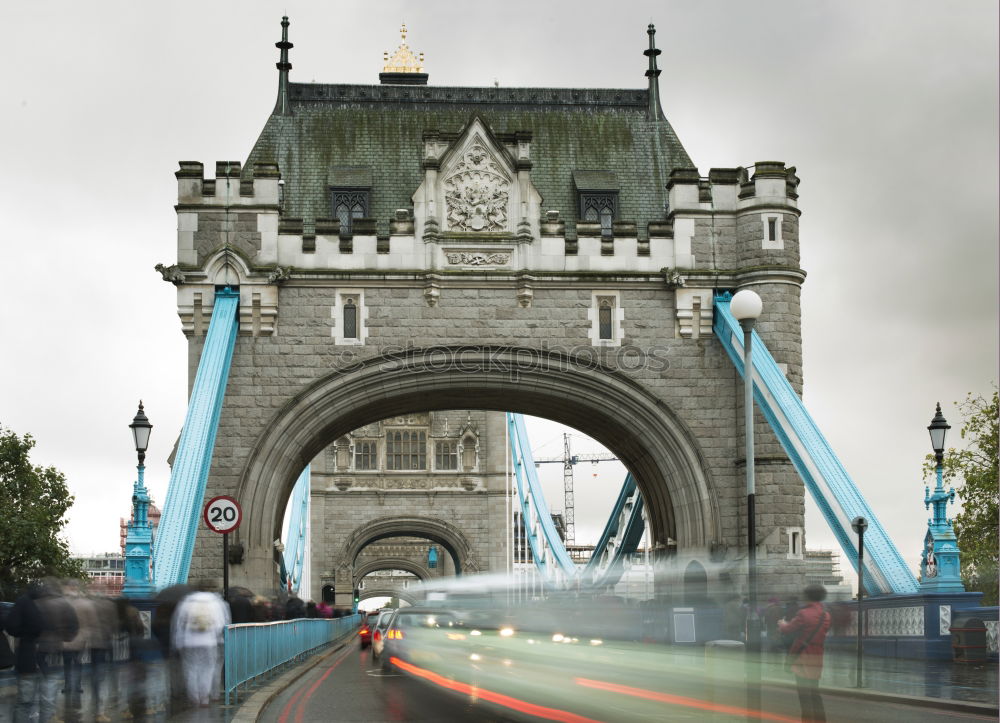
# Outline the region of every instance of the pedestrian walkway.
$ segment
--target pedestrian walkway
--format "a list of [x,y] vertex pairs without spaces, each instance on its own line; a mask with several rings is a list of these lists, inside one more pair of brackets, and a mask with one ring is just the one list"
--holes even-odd
[[[998,705],[998,665],[994,661],[980,664],[958,663],[948,660],[914,660],[890,658],[868,657],[863,660],[863,688],[870,691],[896,695],[932,698]],[[828,652],[825,657],[824,671],[821,686],[834,688],[856,688],[856,658],[852,653]]]

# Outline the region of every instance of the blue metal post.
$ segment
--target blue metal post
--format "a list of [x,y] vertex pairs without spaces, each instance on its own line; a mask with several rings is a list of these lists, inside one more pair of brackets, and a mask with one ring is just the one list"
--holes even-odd
[[125,550],[125,581],[122,592],[125,597],[134,598],[152,598],[155,592],[152,582],[151,568],[152,550],[152,529],[148,519],[148,508],[151,501],[144,483],[144,465],[141,461],[137,467],[138,473],[132,496],[133,509],[132,520],[128,523]]
[[[961,578],[960,555],[952,522],[947,516],[947,505],[954,502],[955,492],[953,488],[946,491],[943,484],[943,450],[944,435],[942,431],[941,442],[941,449],[935,449],[936,463],[936,483],[933,493],[925,487],[925,508],[933,508],[933,515],[928,521],[928,528],[924,540],[924,547],[921,557],[921,591],[941,593],[966,592]],[[936,414],[931,426],[949,428],[938,403],[936,410]]]

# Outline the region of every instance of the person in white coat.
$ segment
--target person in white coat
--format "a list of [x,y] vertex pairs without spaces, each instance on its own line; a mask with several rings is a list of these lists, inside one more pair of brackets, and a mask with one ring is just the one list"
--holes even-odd
[[171,641],[180,658],[188,699],[195,706],[208,706],[211,698],[219,693],[217,688],[221,669],[220,648],[222,644],[224,627],[230,622],[228,607],[219,595],[209,592],[194,592],[185,597],[175,611],[171,629]]

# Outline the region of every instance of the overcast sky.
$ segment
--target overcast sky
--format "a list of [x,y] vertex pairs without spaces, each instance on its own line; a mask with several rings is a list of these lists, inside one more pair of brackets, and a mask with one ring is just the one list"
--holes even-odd
[[[8,301],[0,307],[0,424],[37,439],[34,462],[62,469],[76,498],[68,531],[74,551],[117,550],[118,518],[128,513],[135,459],[128,426],[141,396],[154,427],[146,474],[155,499],[163,500],[169,472],[166,460],[186,413],[186,345],[176,313],[175,291],[152,268],[176,261],[175,172],[178,160],[244,160],[274,104],[280,15],[290,15],[292,81],[376,83],[384,52],[397,47],[399,21],[407,21],[411,49],[424,52],[431,84],[644,88],[646,23],[657,24],[663,109],[703,176],[711,169],[777,159],[799,168],[803,267],[809,272],[802,297],[806,405],[907,559],[915,564],[926,522],[920,466],[929,444],[925,428],[939,399],[956,435],[959,418],[951,403],[969,392],[986,392],[997,375],[998,183],[997,2],[974,1],[646,2],[617,3],[510,1],[504,3],[382,2],[23,3],[5,13],[7,61],[0,119],[4,150],[0,164],[3,281]],[[596,536],[608,508],[588,488],[616,489],[620,473],[578,471],[578,537]],[[817,513],[806,526],[809,547],[833,547],[833,538]],[[560,436],[553,428],[538,428],[538,446]],[[559,454],[559,440],[541,452]]]

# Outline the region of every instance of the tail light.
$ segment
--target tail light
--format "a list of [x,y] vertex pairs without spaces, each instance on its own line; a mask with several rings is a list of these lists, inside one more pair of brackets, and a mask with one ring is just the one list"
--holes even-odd
[[376,630],[373,635],[374,639],[376,640],[380,640],[381,638],[381,633],[377,630]]
[[359,631],[359,635],[363,635],[368,633],[370,631],[369,630],[366,626]]
[[402,631],[397,629],[387,631],[386,639],[402,640],[404,636],[403,635]]

